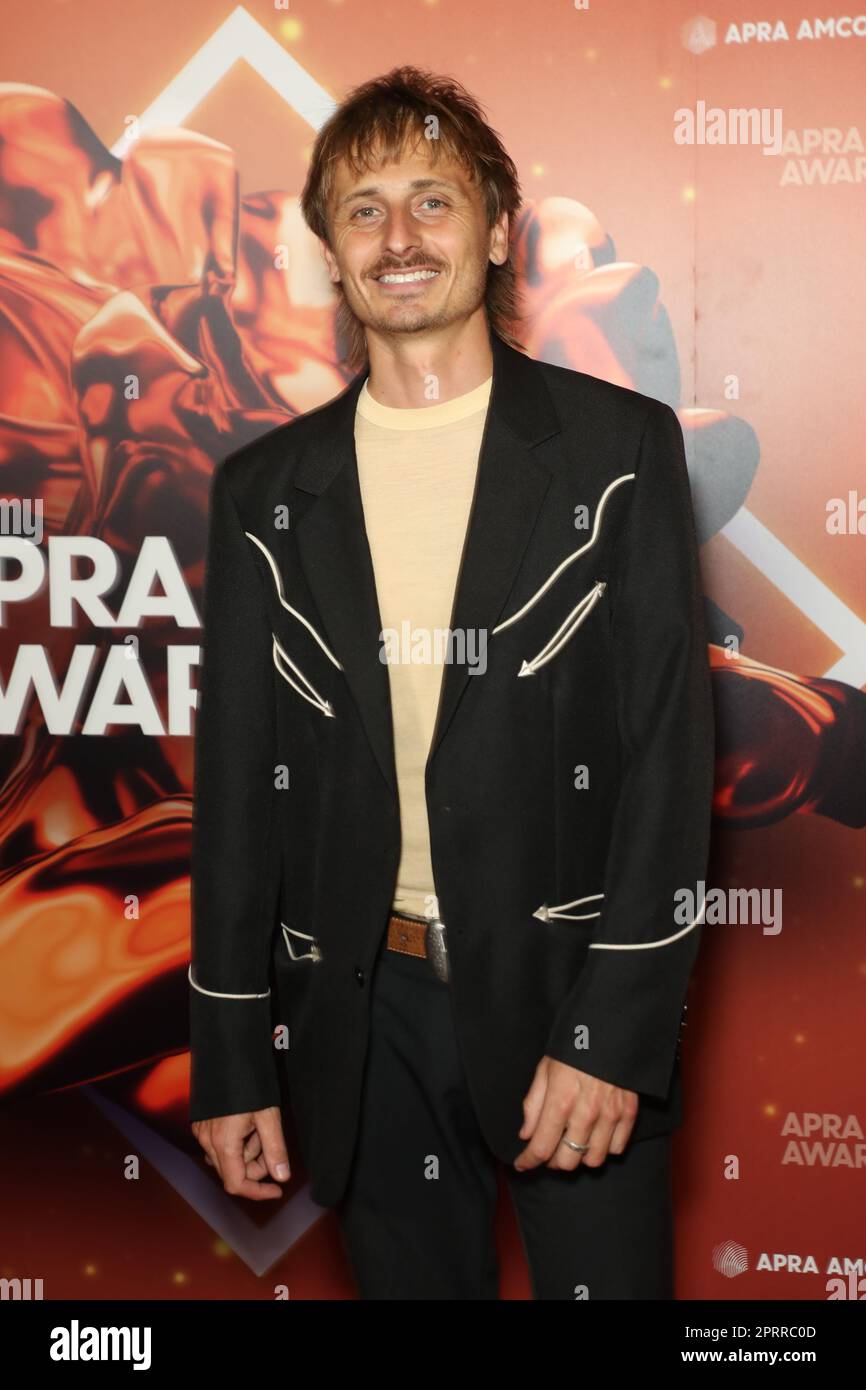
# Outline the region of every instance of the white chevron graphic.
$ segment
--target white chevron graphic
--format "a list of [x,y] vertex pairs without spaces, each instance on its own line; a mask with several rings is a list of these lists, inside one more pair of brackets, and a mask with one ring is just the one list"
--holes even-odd
[[[181,126],[237,62],[244,60],[316,131],[326,121],[336,105],[335,100],[271,34],[240,5],[225,20],[137,119],[142,131],[163,126]],[[112,145],[112,154],[121,159],[129,147],[125,133]]]
[[858,688],[866,684],[866,624],[762,523],[745,506],[720,530],[779,591],[844,653],[824,674],[824,678],[842,681]]
[[331,1210],[317,1205],[310,1196],[307,1183],[289,1197],[274,1203],[276,1209],[270,1220],[261,1226],[254,1222],[236,1197],[227,1194],[213,1173],[205,1168],[203,1154],[194,1159],[163,1136],[142,1117],[129,1112],[92,1084],[78,1088],[127,1139],[141,1155],[257,1276],[264,1276],[313,1225]]

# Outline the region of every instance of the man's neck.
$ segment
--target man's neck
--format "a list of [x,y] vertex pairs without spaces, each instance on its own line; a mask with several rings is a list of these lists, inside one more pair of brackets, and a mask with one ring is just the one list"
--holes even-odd
[[369,330],[367,334],[370,369],[366,384],[368,392],[374,401],[389,407],[415,409],[443,403],[471,392],[490,378],[494,368],[487,317],[483,314],[478,322],[475,316],[458,327],[423,335],[391,335],[385,338]]

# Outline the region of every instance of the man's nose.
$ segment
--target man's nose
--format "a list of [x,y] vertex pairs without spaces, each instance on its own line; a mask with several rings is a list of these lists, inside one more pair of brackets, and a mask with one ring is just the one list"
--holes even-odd
[[406,251],[419,245],[420,235],[419,229],[408,209],[402,208],[391,208],[388,213],[385,225],[384,248],[396,255],[403,255]]

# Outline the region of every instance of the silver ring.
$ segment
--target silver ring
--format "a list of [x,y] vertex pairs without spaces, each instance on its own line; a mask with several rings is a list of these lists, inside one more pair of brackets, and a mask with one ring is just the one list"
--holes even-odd
[[590,1145],[588,1144],[582,1145],[575,1143],[564,1134],[560,1142],[567,1145],[571,1150],[581,1153],[585,1153],[589,1151]]

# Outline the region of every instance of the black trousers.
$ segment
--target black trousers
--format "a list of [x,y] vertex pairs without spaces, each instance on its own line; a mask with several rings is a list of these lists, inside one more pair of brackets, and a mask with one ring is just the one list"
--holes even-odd
[[371,1026],[357,1145],[347,1190],[336,1211],[343,1240],[361,1299],[498,1299],[498,1272],[493,1233],[498,1167],[504,1168],[527,1260],[534,1299],[668,1299],[673,1298],[671,1134],[629,1143],[623,1155],[609,1155],[601,1167],[564,1172],[543,1166],[520,1173],[496,1159],[480,1132],[467,1087],[454,1029],[450,987],[437,979],[426,959],[397,954],[382,946],[373,972]]

